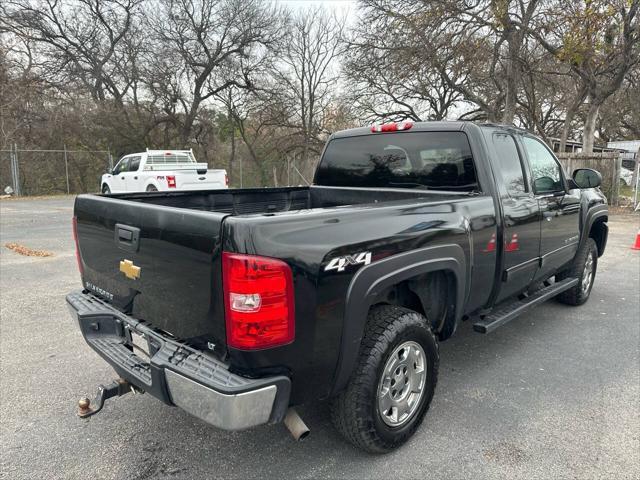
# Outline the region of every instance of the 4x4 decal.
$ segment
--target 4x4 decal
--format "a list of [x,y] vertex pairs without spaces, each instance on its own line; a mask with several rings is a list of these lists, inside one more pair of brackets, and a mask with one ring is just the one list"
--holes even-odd
[[361,252],[353,255],[350,255],[333,258],[329,263],[324,269],[324,271],[336,270],[340,272],[344,271],[347,266],[352,265],[367,265],[371,263],[372,256],[371,252]]

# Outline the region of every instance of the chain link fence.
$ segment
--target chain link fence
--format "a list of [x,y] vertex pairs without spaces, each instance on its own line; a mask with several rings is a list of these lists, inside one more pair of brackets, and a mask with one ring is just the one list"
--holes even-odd
[[14,145],[11,149],[0,150],[0,189],[4,193],[26,196],[63,194],[74,194],[92,192],[99,192],[101,175],[113,166],[113,159],[109,151],[69,150],[64,146],[60,149],[45,150],[41,149],[24,149]]
[[[9,149],[0,150],[0,193],[26,196],[87,193],[100,191],[100,176],[114,166],[114,160],[109,150],[101,151],[79,150],[69,150],[63,145],[61,149],[24,149],[14,145]],[[611,205],[618,205],[621,195],[620,178],[623,156],[617,152],[610,152],[587,155],[579,153],[561,153],[557,155],[569,176],[575,168],[592,168],[599,171],[603,177],[602,187]],[[287,176],[278,183],[276,170],[274,166],[274,186],[280,183],[299,184],[303,180],[307,183],[306,176],[296,168],[295,161],[287,162]],[[638,175],[636,172],[631,186],[634,206],[638,195]],[[238,186],[242,185],[242,163],[240,163]],[[635,163],[634,157],[624,158],[625,161]],[[638,169],[640,165],[636,164],[634,168]]]

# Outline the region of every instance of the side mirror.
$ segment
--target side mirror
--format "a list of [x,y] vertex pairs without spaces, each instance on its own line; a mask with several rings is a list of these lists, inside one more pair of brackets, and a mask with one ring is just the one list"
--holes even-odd
[[108,168],[107,170],[107,174],[111,174],[111,175],[113,174],[113,170],[112,168]]
[[602,178],[601,174],[597,171],[592,169],[586,168],[576,169],[573,173],[572,177],[577,186],[582,189],[587,188],[594,188],[600,186],[602,182]]

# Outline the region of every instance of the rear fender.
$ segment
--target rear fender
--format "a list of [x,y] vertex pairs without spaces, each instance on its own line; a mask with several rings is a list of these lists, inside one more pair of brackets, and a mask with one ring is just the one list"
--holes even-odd
[[383,292],[394,285],[417,276],[436,271],[447,271],[455,277],[455,322],[459,322],[463,312],[466,284],[466,258],[463,250],[459,245],[451,244],[420,249],[393,256],[376,262],[359,270],[352,280],[348,290],[338,364],[335,373],[332,395],[337,394],[345,387],[356,364],[369,310]]
[[155,178],[150,178],[145,182],[144,187],[144,191],[146,191],[148,187],[152,185],[159,191],[160,191],[164,190],[163,186],[160,181]]

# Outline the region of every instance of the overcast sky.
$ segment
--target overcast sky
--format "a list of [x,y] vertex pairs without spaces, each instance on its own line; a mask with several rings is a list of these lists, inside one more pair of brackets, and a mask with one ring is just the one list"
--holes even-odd
[[323,6],[328,10],[344,10],[348,9],[355,10],[357,6],[357,0],[274,0],[278,3],[286,6],[292,9],[299,8],[304,8],[308,6]]

